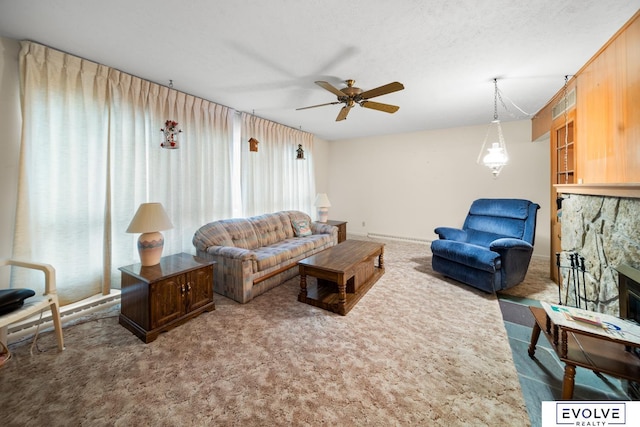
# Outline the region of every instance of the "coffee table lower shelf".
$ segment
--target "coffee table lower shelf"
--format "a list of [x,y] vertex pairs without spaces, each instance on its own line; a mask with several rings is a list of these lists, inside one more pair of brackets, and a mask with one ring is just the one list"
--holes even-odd
[[339,296],[338,287],[336,283],[319,279],[317,280],[317,284],[308,284],[306,297],[299,295],[298,300],[311,305],[340,314],[346,315],[368,291],[384,273],[383,269],[376,268],[372,276],[355,291],[350,293],[347,287],[346,297],[346,301],[342,309],[339,303]]

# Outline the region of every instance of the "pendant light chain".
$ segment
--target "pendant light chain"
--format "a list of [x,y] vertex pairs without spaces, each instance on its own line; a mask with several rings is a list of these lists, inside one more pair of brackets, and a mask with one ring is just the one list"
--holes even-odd
[[[495,77],[494,79],[494,120],[498,120],[498,110],[497,103],[499,95],[499,93],[497,84],[497,80]],[[501,98],[501,101],[506,110],[506,108],[504,105],[504,101],[503,103]]]

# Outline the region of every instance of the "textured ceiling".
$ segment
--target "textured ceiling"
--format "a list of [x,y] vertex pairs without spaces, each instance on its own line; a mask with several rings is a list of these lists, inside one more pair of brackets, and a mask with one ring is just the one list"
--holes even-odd
[[[497,78],[501,93],[526,113],[536,113],[563,85],[564,75],[576,73],[638,9],[637,1],[607,0],[429,0],[351,0],[244,0],[226,1],[192,0],[181,2],[165,0],[0,0],[0,36],[33,40],[167,86],[171,79],[176,89],[243,111],[313,133],[324,139],[331,140],[489,123],[493,116],[493,78]],[[346,79],[356,79],[356,86],[366,90],[394,81],[403,82],[405,90],[373,99],[401,106],[395,115],[355,106],[345,121],[335,122],[340,104],[299,111],[295,108],[335,101],[335,96],[312,83],[324,79],[340,89]],[[499,118],[504,121],[528,117],[505,100],[509,111],[499,107]]]

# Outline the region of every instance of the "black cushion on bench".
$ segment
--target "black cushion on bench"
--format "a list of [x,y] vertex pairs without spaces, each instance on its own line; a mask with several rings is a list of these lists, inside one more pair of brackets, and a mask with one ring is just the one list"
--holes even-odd
[[4,289],[0,290],[0,315],[3,315],[20,308],[24,305],[24,300],[35,295],[35,291],[29,289],[17,288],[15,289]]

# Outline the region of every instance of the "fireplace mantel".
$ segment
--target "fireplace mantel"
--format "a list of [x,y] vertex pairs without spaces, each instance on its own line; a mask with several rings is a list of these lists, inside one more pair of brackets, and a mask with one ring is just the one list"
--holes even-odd
[[575,194],[601,196],[632,198],[640,198],[640,183],[632,183],[610,184],[558,184],[554,185],[558,193],[569,194]]

